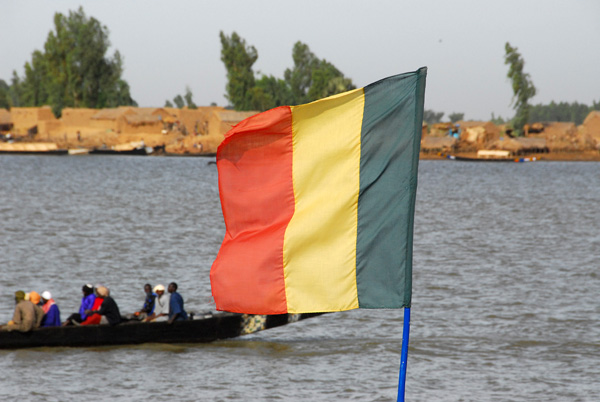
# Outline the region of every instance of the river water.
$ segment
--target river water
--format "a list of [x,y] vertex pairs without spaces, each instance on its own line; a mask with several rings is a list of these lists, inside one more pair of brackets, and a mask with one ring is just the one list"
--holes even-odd
[[[600,253],[600,164],[592,162],[480,163],[452,161],[421,161],[415,220],[413,298],[406,392],[407,401],[599,401],[600,397],[600,285],[598,257]],[[209,270],[225,232],[218,197],[216,166],[204,158],[84,156],[70,157],[0,155],[0,322],[11,319],[14,290],[51,290],[64,317],[77,310],[83,283],[107,284],[124,314],[141,308],[144,284],[176,281],[190,311],[214,310],[210,294]],[[198,345],[145,345],[129,347],[71,348],[0,351],[0,400],[39,401],[101,400],[246,401],[396,401],[402,336],[403,310],[356,310],[331,314],[232,340]]]

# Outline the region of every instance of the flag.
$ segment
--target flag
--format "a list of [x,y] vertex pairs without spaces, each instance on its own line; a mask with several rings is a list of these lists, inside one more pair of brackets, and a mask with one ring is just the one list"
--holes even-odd
[[302,105],[279,107],[253,116],[239,123],[228,132],[217,153],[220,198],[227,232],[210,273],[213,296],[218,310],[252,314],[273,314],[341,311],[358,308],[394,308],[411,307],[413,222],[424,98],[426,67],[417,71],[393,76],[361,88]]

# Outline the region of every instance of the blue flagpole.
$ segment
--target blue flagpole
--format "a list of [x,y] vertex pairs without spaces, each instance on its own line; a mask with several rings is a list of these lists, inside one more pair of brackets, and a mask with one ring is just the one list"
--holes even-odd
[[410,308],[405,308],[404,311],[403,330],[403,334],[401,355],[401,359],[399,379],[398,393],[397,402],[405,402],[405,391],[406,375],[407,363],[408,349],[409,339],[410,317]]

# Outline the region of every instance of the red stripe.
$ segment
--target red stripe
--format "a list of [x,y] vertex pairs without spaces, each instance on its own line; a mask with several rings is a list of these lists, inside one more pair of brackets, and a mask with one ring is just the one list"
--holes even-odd
[[230,312],[256,311],[262,314],[281,314],[287,312],[283,271],[283,241],[286,228],[294,212],[294,197],[292,179],[292,115],[289,107],[278,107],[243,121],[228,132],[224,141],[219,147],[217,157],[220,196],[226,227],[226,234],[220,250],[211,270],[211,286],[217,309]]

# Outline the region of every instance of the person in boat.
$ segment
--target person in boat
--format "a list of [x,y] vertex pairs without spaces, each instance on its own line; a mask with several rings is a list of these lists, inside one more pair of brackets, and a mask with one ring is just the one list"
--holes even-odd
[[188,318],[187,314],[184,309],[184,302],[182,297],[177,291],[178,286],[174,281],[168,285],[168,292],[170,293],[169,310],[169,316],[168,323],[171,324],[175,321],[187,320]]
[[25,299],[30,301],[34,304],[41,307],[43,304],[41,300],[41,296],[35,291],[31,291],[30,293],[26,294]]
[[96,288],[97,297],[103,300],[98,310],[85,310],[86,315],[97,314],[101,315],[100,324],[108,324],[112,326],[119,324],[122,320],[118,306],[114,300],[110,295],[109,289],[103,286],[100,286]]
[[160,284],[154,287],[153,292],[157,295],[155,299],[155,308],[153,313],[147,317],[145,321],[167,321],[169,316],[169,306],[170,296],[165,294],[165,289],[164,285]]
[[44,315],[41,322],[41,327],[46,327],[61,326],[60,313],[59,309],[57,305],[53,299],[51,293],[48,291],[44,291],[41,296],[41,299],[43,303],[42,308]]
[[82,288],[83,295],[78,313],[75,313],[69,316],[67,320],[62,324],[65,325],[80,324],[87,319],[87,315],[85,314],[85,310],[92,309],[96,298],[92,284],[85,284]]
[[155,302],[157,295],[153,290],[151,284],[144,284],[144,290],[146,297],[142,309],[134,313],[132,318],[139,320],[145,320],[149,316],[153,314],[155,309]]
[[[83,325],[81,326],[90,325],[99,325],[102,318],[103,317],[99,314],[91,314],[86,316],[86,319],[80,324],[76,324],[79,325]],[[90,309],[94,311],[99,310],[104,300],[96,295],[93,306]]]
[[15,299],[16,305],[12,320],[8,322],[4,329],[8,331],[12,331],[16,330],[22,332],[28,332],[40,326],[43,316],[43,312],[42,308],[36,305],[29,300],[25,300],[25,292],[20,290],[15,293]]

